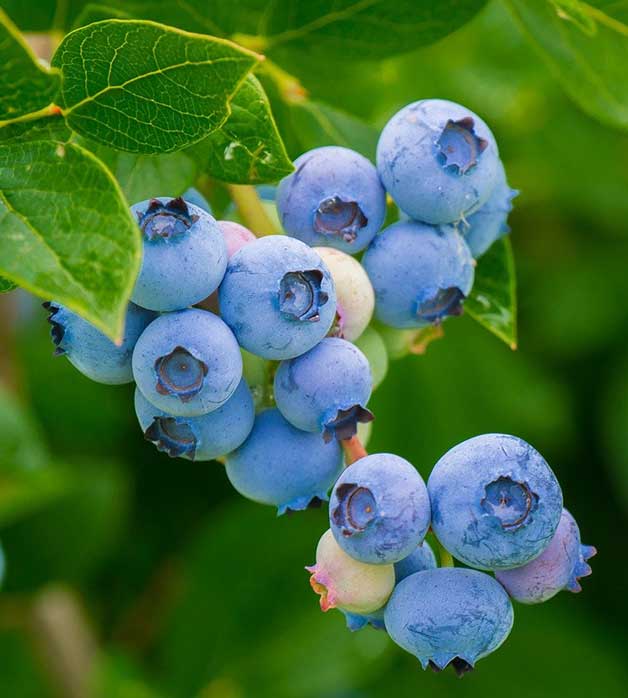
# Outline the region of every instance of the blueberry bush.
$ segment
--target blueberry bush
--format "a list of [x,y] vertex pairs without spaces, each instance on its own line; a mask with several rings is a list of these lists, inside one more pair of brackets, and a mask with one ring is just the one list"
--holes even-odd
[[[8,2],[0,10],[0,347],[0,687],[11,696],[211,698],[414,695],[419,689],[479,696],[501,679],[514,695],[570,693],[620,695],[628,675],[621,659],[628,609],[619,593],[627,580],[624,561],[606,554],[623,543],[628,484],[624,293],[626,199],[628,8],[605,0],[317,1]],[[602,552],[584,597],[573,600],[595,552]],[[44,302],[56,356],[53,362],[36,296]]]

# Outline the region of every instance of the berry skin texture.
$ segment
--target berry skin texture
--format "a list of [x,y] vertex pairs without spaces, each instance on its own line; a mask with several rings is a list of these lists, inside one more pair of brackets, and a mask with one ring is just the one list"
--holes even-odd
[[334,285],[329,270],[316,252],[300,241],[282,235],[272,235],[257,240],[240,249],[231,259],[219,291],[219,299],[222,318],[229,325],[244,349],[263,358],[280,360],[293,358],[308,351],[326,336],[335,318],[336,304]]
[[373,314],[375,299],[373,288],[367,274],[362,266],[356,259],[341,251],[330,247],[316,247],[315,249],[328,267],[335,285],[337,304],[337,311],[335,335],[352,342],[358,339],[366,329],[370,322]]
[[316,552],[316,564],[306,568],[311,574],[310,583],[314,591],[320,595],[320,607],[325,612],[333,607],[352,614],[368,614],[378,610],[385,604],[394,588],[395,575],[393,565],[368,565],[355,560],[346,554],[338,545],[331,532],[327,530],[319,541]]
[[486,252],[496,240],[506,235],[511,231],[507,223],[508,216],[513,207],[512,202],[519,192],[509,187],[503,165],[500,162],[498,182],[489,198],[481,208],[459,224],[459,229],[468,245],[474,258],[478,258]]
[[289,510],[303,510],[316,501],[326,501],[328,492],[342,468],[342,453],[337,441],[325,443],[320,435],[301,431],[289,424],[275,408],[258,413],[252,432],[242,446],[228,456],[226,466],[227,476],[236,490],[245,497],[257,502],[277,507],[279,516]]
[[139,338],[132,358],[133,374],[138,387],[148,401],[169,415],[192,417],[202,415],[217,409],[226,402],[237,388],[242,376],[242,358],[236,339],[222,320],[212,313],[197,309],[188,309],[160,316],[149,325]]
[[[436,559],[432,549],[428,543],[425,541],[405,558],[394,564],[395,578],[395,585],[399,584],[402,580],[416,572],[431,569],[435,569],[437,565]],[[357,614],[344,611],[347,627],[350,631],[354,632],[361,629],[369,624],[376,629],[385,629],[384,616],[384,607],[370,614],[364,615]]]
[[473,259],[470,250],[461,235],[451,226],[436,227],[412,221],[394,223],[377,236],[364,255],[362,262],[374,288],[376,300],[375,313],[378,320],[386,325],[401,329],[406,328],[419,328],[439,323],[450,315],[462,314],[462,302],[472,289],[474,277]]
[[218,225],[222,231],[226,246],[227,252],[227,258],[229,259],[240,249],[246,245],[256,240],[256,236],[247,228],[240,224],[232,221],[217,221]]
[[487,570],[507,569],[524,565],[540,555],[550,543],[560,520],[563,501],[561,489],[554,474],[540,454],[529,444],[517,437],[500,434],[485,434],[465,441],[451,449],[435,465],[428,481],[428,488],[432,509],[432,528],[441,543],[450,554],[471,567]]
[[386,211],[386,195],[375,168],[369,160],[354,151],[343,147],[325,146],[304,153],[294,162],[295,171],[280,182],[276,200],[280,220],[287,234],[313,246],[330,246],[351,254],[355,254],[367,247],[384,222]]
[[559,525],[549,546],[536,558],[524,566],[515,569],[496,572],[496,577],[513,599],[521,603],[534,604],[543,602],[551,598],[563,589],[576,593],[582,591],[578,578],[590,575],[592,571],[586,561],[597,553],[594,547],[581,544],[579,530],[576,522],[567,510],[563,509]]
[[398,562],[411,553],[423,540],[430,524],[430,504],[427,489],[420,475],[408,461],[393,454],[372,454],[358,460],[345,469],[334,485],[329,504],[329,515],[331,530],[340,547],[354,559],[371,564],[388,564]]
[[373,387],[369,363],[363,353],[351,343],[342,339],[330,337],[325,339],[301,356],[281,363],[276,372],[274,380],[274,394],[276,405],[284,417],[296,428],[310,432],[322,432],[324,441],[348,439],[357,433],[357,424],[372,421],[373,415],[366,407]]
[[93,326],[68,309],[54,302],[45,302],[43,307],[50,312],[48,320],[51,325],[51,336],[56,347],[54,355],[65,355],[78,370],[93,381],[112,385],[133,382],[132,363],[132,353],[139,336],[155,317],[155,313],[130,303],[127,309],[125,324],[125,331],[122,343],[119,347]]
[[255,417],[253,398],[246,382],[242,380],[233,395],[219,408],[209,413],[195,417],[174,417],[156,408],[136,388],[135,395],[135,409],[138,420],[147,440],[155,444],[158,450],[166,453],[171,457],[181,457],[195,461],[208,461],[227,454],[237,448],[245,441],[252,429]]
[[413,219],[433,224],[453,223],[474,212],[487,201],[498,181],[499,167],[499,153],[494,137],[486,123],[475,114],[461,105],[446,100],[428,99],[409,104],[393,116],[383,129],[377,147],[377,168],[384,187],[402,210]]
[[181,199],[160,198],[143,201],[131,207],[131,211],[136,217],[143,234],[143,263],[130,300],[141,306],[158,311],[171,311],[185,308],[201,301],[212,293],[218,286],[223,278],[227,263],[226,245],[221,231],[214,218],[204,210]]
[[423,668],[431,667],[439,672],[451,663],[457,674],[461,675],[472,669],[477,661],[497,649],[507,637],[513,625],[514,616],[511,602],[501,585],[486,573],[460,568],[440,568],[415,573],[402,580],[396,587],[386,607],[385,620],[386,629],[395,643],[418,658]]

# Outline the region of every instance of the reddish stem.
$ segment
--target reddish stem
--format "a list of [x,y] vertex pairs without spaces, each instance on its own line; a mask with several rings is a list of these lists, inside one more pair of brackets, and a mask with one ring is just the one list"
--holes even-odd
[[343,440],[341,442],[345,455],[346,465],[348,466],[352,464],[356,461],[368,455],[358,436],[355,435],[349,439]]

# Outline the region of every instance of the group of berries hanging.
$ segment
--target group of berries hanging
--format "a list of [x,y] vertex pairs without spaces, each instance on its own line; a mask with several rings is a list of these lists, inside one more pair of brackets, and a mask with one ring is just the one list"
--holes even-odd
[[[385,374],[386,349],[370,319],[395,329],[422,329],[459,313],[473,286],[475,260],[508,230],[506,222],[515,192],[509,188],[493,134],[482,120],[463,106],[443,100],[422,100],[404,107],[384,127],[377,149],[377,167],[347,147],[322,147],[303,154],[276,190],[277,213],[286,234],[259,238],[238,223],[215,220],[195,190],[182,198],[158,197],[130,207],[143,234],[143,263],[129,305],[123,342],[117,346],[84,320],[55,302],[47,303],[56,349],[92,380],[112,384],[136,381],[135,411],[146,438],[171,456],[199,460],[223,459],[230,482],[246,498],[277,507],[279,514],[329,500],[329,529],[320,540],[310,580],[323,609],[339,608],[353,631],[368,624],[385,629],[396,643],[439,671],[449,664],[462,674],[505,641],[514,621],[511,598],[526,604],[544,601],[562,589],[579,590],[578,577],[591,573],[586,561],[596,550],[581,544],[577,523],[564,508],[560,485],[542,456],[518,437],[496,434],[478,436],[454,447],[435,466],[426,485],[413,465],[396,455],[361,453],[355,434],[374,417],[367,406],[372,390]],[[430,527],[442,547],[441,568],[425,538]],[[390,199],[400,208],[399,220],[382,230]],[[451,555],[469,568],[451,567]],[[350,464],[344,469],[343,444]]]

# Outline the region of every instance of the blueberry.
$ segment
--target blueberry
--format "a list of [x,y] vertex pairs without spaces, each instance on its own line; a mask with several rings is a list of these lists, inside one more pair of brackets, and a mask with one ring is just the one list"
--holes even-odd
[[228,260],[240,249],[246,245],[256,240],[256,236],[247,228],[240,224],[232,221],[221,220],[217,222],[223,234],[226,245]]
[[289,510],[301,510],[316,502],[327,500],[327,493],[342,468],[342,453],[337,441],[325,443],[320,435],[298,430],[288,423],[276,409],[269,409],[257,415],[251,434],[241,447],[227,457],[227,476],[236,490],[245,497],[261,503],[276,506],[280,515]]
[[372,327],[368,327],[354,343],[364,354],[367,358],[371,369],[374,390],[382,383],[387,374],[389,363],[388,349],[384,340],[379,332]]
[[138,387],[149,402],[170,415],[191,417],[201,415],[217,409],[226,402],[236,389],[242,377],[242,358],[236,339],[222,320],[210,312],[198,309],[188,309],[160,316],[149,325],[139,338],[133,354],[133,374]]
[[474,257],[477,258],[484,254],[496,240],[505,235],[510,231],[507,221],[508,215],[512,209],[512,201],[519,191],[509,188],[503,166],[500,161],[498,181],[491,195],[481,208],[459,224],[459,230],[463,235]]
[[295,161],[295,171],[281,181],[277,193],[277,208],[281,222],[288,235],[297,238],[310,245],[331,246],[352,254],[357,253],[368,245],[383,224],[386,213],[386,196],[375,168],[370,161],[361,155],[347,148],[332,146],[326,146],[306,152]]
[[511,602],[500,584],[487,574],[473,570],[458,568],[441,568],[413,573],[397,585],[385,609],[385,623],[387,631],[395,643],[418,658],[425,670],[428,666],[440,672],[450,663],[459,675],[471,670],[476,662],[497,649],[507,637],[512,627],[514,616]]
[[207,200],[196,188],[190,187],[184,193],[181,198],[189,204],[192,204],[212,215],[213,215],[212,209],[210,204]]
[[359,261],[342,251],[329,247],[315,247],[317,251],[329,269],[335,286],[337,301],[335,335],[353,342],[359,338],[368,326],[373,314],[375,298],[373,288],[368,276]]
[[398,328],[417,328],[439,323],[449,315],[459,315],[462,311],[462,303],[471,290],[474,277],[473,261],[469,248],[460,234],[451,226],[436,227],[412,221],[394,223],[376,237],[363,257],[362,263],[374,287],[376,300],[375,311],[377,319],[386,325]]
[[245,381],[241,380],[239,386],[227,401],[217,409],[209,413],[195,417],[175,417],[155,408],[136,388],[135,395],[135,410],[145,438],[155,444],[157,448],[172,457],[182,457],[196,461],[211,460],[229,453],[240,446],[246,439],[251,431],[255,417],[255,411],[252,395]]
[[493,135],[483,120],[463,106],[446,100],[428,99],[409,104],[391,118],[382,131],[377,148],[377,169],[385,188],[401,209],[414,219],[433,224],[453,223],[472,213],[487,201],[498,181],[499,163],[498,149]]
[[542,456],[531,446],[520,438],[501,434],[486,434],[469,439],[454,447],[441,458],[435,466],[427,483],[432,507],[432,527],[439,540],[452,555],[471,567],[488,570],[507,569],[523,565],[537,557],[549,544],[559,523],[562,509],[562,493],[556,477]]
[[335,318],[336,304],[334,286],[328,269],[316,252],[300,241],[280,235],[272,235],[257,240],[240,249],[230,260],[224,280],[220,287],[219,298],[222,317],[232,329],[242,347],[250,352],[269,359],[289,359],[304,353],[317,344],[327,334]]
[[394,569],[392,565],[368,565],[351,558],[338,545],[329,529],[322,536],[316,549],[316,564],[306,568],[311,574],[310,583],[314,591],[320,595],[320,606],[323,611],[335,608],[354,614],[368,614],[378,610],[386,603],[394,587]]
[[513,599],[522,603],[531,604],[540,603],[551,598],[563,589],[574,592],[582,591],[578,578],[590,575],[592,570],[586,561],[597,553],[594,547],[581,544],[579,530],[576,522],[567,510],[563,509],[559,525],[550,543],[540,555],[526,565],[510,570],[503,570],[496,572],[496,577]]
[[362,458],[347,467],[334,485],[329,505],[329,514],[331,529],[340,547],[348,554],[361,562],[373,564],[386,564],[398,562],[410,554],[423,539],[430,525],[430,504],[427,490],[422,478],[413,466],[403,458],[390,454],[374,454]]
[[155,313],[129,303],[125,320],[125,332],[122,342],[119,346],[114,343],[92,325],[60,304],[53,302],[45,302],[43,307],[50,312],[48,320],[51,325],[51,336],[56,347],[54,355],[65,355],[78,370],[92,380],[100,383],[111,384],[122,384],[133,381],[132,364],[132,353],[139,336],[155,317]]
[[[428,543],[425,541],[406,557],[394,564],[395,580],[395,584],[397,584],[407,577],[417,572],[429,569],[435,569],[437,566],[436,558],[431,548]],[[385,608],[381,608],[371,613],[364,615],[343,611],[346,621],[348,629],[352,631],[357,631],[368,625],[378,629],[385,629],[384,616]]]
[[326,338],[300,357],[281,362],[276,372],[274,382],[274,394],[277,407],[285,418],[295,427],[310,432],[322,432],[324,441],[348,439],[356,434],[358,423],[371,421],[374,415],[365,408],[371,393],[372,382],[369,364],[363,353],[350,342],[337,338]]
[[170,311],[184,308],[199,302],[211,294],[218,286],[223,278],[227,263],[226,245],[220,228],[212,216],[202,209],[179,198],[175,199],[162,198],[143,201],[131,207],[132,213],[136,216],[143,235],[143,262],[131,299],[140,306],[159,311]]

